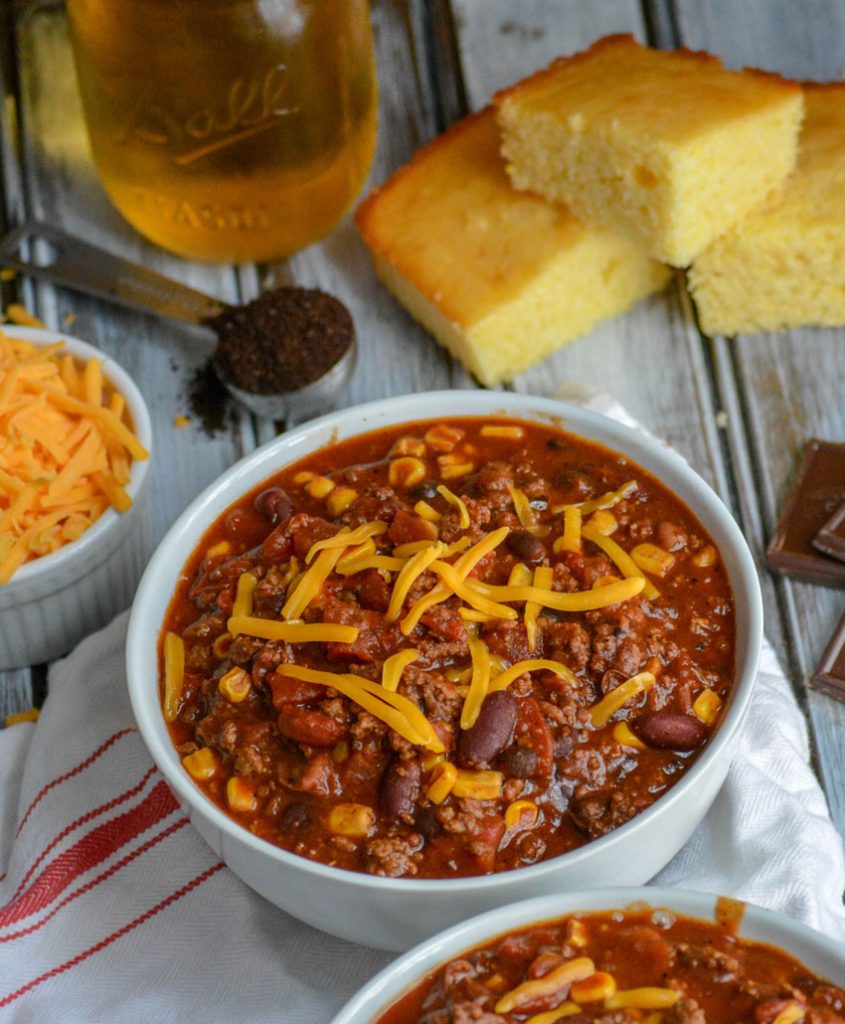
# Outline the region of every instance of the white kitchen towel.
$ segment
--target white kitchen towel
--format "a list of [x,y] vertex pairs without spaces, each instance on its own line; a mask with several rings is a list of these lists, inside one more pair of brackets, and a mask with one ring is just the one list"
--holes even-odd
[[[15,726],[0,735],[0,1021],[76,1024],[174,1024],[191,1021],[214,1024],[324,1024],[358,986],[389,961],[390,955],[329,937],[279,911],[243,885],[200,840],[151,761],[133,721],[123,668],[126,616],[122,616],[51,669],[48,699],[38,723]],[[686,847],[657,878],[660,883],[728,894],[787,912],[845,942],[842,896],[845,879],[842,845],[809,764],[807,729],[784,676],[767,646],[739,752],[715,804]]]

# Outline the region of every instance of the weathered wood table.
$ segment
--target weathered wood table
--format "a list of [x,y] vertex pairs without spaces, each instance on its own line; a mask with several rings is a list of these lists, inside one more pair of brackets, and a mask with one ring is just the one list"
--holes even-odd
[[[762,567],[762,555],[807,437],[845,441],[845,330],[809,329],[730,340],[705,338],[698,332],[681,273],[668,291],[570,345],[514,383],[515,390],[550,395],[572,379],[610,391],[646,426],[678,448],[732,508],[759,562],[766,607],[766,630],[787,669],[811,728],[817,767],[840,832],[845,833],[845,706],[807,688],[807,681],[845,604],[845,593],[773,578]],[[845,71],[845,4],[838,0],[472,0],[375,0],[373,13],[380,83],[379,146],[370,181],[380,182],[451,121],[484,105],[493,91],[609,32],[629,32],[657,47],[685,46],[715,52],[731,66],[754,65],[801,79],[832,80]],[[375,279],[365,249],[348,220],[325,240],[282,265],[214,268],[180,261],[143,242],[112,209],[94,173],[78,103],[61,2],[4,4],[1,54],[5,99],[0,113],[4,227],[35,217],[229,301],[248,300],[266,286],[291,281],[337,293],[351,308],[361,342],[360,364],[344,398],[345,404],[428,389],[475,386],[468,376],[402,311]],[[68,329],[114,356],[135,378],[151,407],[156,442],[154,534],[158,539],[192,498],[223,469],[277,432],[277,426],[229,409],[222,429],[210,436],[196,419],[185,429],[174,428],[174,415],[187,412],[191,377],[208,359],[209,349],[179,327],[44,285],[21,281],[3,284],[5,302],[18,297],[51,328]],[[44,691],[44,668],[0,673],[0,717],[40,701]]]

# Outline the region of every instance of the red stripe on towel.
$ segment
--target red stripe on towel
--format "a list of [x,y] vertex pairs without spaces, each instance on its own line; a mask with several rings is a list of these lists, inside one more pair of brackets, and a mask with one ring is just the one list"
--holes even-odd
[[80,896],[85,894],[170,836],[189,823],[189,818],[183,817],[174,822],[160,833],[147,841],[141,846],[111,866],[98,876],[77,889],[63,899],[45,916],[35,923],[17,931],[0,937],[0,944],[24,937],[38,930],[49,921],[64,907]]
[[96,866],[117,850],[156,824],[179,807],[178,802],[164,781],[160,781],[138,806],[106,822],[92,830],[48,864],[31,886],[0,910],[0,928],[15,923],[43,909],[56,899],[80,875]]
[[69,970],[124,936],[201,885],[225,866],[222,862],[218,862],[141,915],[68,961],[53,968],[0,999],[0,1008],[7,1006],[42,983]]
[[46,784],[36,796],[25,813],[17,829],[16,836],[20,834],[35,807],[50,790],[78,774],[87,768],[118,740],[129,734],[138,731],[134,728],[125,728],[115,733],[90,755],[74,768]]
[[14,895],[13,899],[19,895],[37,868],[54,848],[73,831],[92,820],[96,817],[113,809],[139,793],[152,775],[156,773],[156,769],[153,765],[143,776],[137,784],[111,800],[89,811],[65,827],[47,846],[28,869]]

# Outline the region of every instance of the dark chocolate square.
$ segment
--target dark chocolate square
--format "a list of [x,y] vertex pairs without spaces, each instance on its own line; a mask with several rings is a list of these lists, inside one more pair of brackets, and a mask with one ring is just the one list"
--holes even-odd
[[845,615],[842,616],[827,646],[820,662],[811,679],[812,686],[839,701],[845,703]]
[[825,524],[813,540],[814,547],[823,553],[839,560],[845,562],[845,502]]
[[766,565],[771,569],[815,583],[831,586],[845,586],[845,563],[824,555],[813,546],[813,540],[839,506],[845,502],[845,444],[812,439],[807,444],[797,479],[766,554]]

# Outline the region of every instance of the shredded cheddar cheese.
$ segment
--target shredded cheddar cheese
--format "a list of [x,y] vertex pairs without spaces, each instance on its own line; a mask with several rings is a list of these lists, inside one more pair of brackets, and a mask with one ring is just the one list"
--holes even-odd
[[310,564],[316,554],[322,551],[337,548],[345,549],[351,546],[360,544],[372,537],[386,532],[387,524],[380,521],[366,523],[351,532],[345,527],[333,536],[314,543],[310,548],[305,558],[306,564]]
[[68,353],[61,354],[61,344],[42,347],[0,334],[0,585],[8,581],[20,566],[77,538],[111,506],[121,513],[133,505],[125,487],[129,483],[131,461],[147,459],[148,454],[123,419],[125,402],[105,382],[99,360],[91,360],[81,369]]
[[164,650],[164,694],[163,707],[165,719],[169,722],[174,721],[178,715],[184,676],[185,655],[184,642],[181,636],[169,631],[165,637],[163,646]]
[[399,618],[406,598],[410,589],[419,576],[429,568],[445,551],[445,545],[438,543],[434,543],[412,556],[402,568],[395,583],[384,618],[388,622],[394,622]]
[[495,677],[490,684],[489,693],[505,689],[509,686],[522,674],[539,670],[544,670],[552,672],[565,680],[572,685],[577,685],[577,678],[570,668],[562,662],[546,659],[528,659],[514,664]]
[[[542,606],[539,602],[531,601],[525,603],[524,619],[528,640],[528,649],[532,654],[536,650],[537,619]],[[550,567],[539,566],[534,570],[533,583],[534,587],[545,590],[551,590],[553,579],[553,571]]]
[[490,653],[483,641],[477,637],[470,634],[468,641],[472,663],[472,671],[469,689],[463,705],[460,720],[461,728],[465,730],[475,724],[488,691],[491,670],[490,661]]
[[253,595],[258,583],[257,577],[252,572],[243,572],[238,579],[236,589],[236,594],[232,609],[232,617],[252,616],[253,608]]
[[263,639],[283,641],[294,643],[327,642],[354,643],[358,636],[358,627],[329,623],[304,623],[290,620],[283,622],[246,615],[234,615],[227,621],[227,630],[234,636],[244,634]]
[[627,552],[615,541],[587,524],[582,529],[582,536],[600,548],[610,558],[626,578],[642,578],[645,584],[643,589],[645,597],[651,600],[659,596],[659,591],[644,575],[642,571]]
[[413,648],[406,648],[385,659],[382,670],[382,685],[384,689],[395,692],[401,679],[403,671],[420,656],[420,652]]
[[605,695],[590,711],[591,720],[594,727],[599,728],[605,725],[612,716],[631,699],[638,694],[646,691],[654,685],[656,678],[651,672],[646,671],[637,674],[625,681]]
[[595,973],[595,967],[593,961],[585,956],[568,961],[539,978],[525,981],[501,997],[494,1007],[497,1014],[505,1014],[518,1009],[521,1006],[566,990],[572,983],[586,978]]
[[352,674],[341,674],[311,669],[299,665],[287,663],[280,666],[278,670],[290,677],[317,683],[331,687],[357,703],[367,711],[392,728],[411,743],[425,747],[435,753],[442,753],[445,748],[431,724],[413,702],[404,696],[387,690],[380,684]]
[[508,485],[508,490],[511,496],[516,514],[522,527],[529,530],[536,526],[536,517],[529,500],[523,491],[511,485]]
[[478,593],[493,600],[518,602],[535,601],[546,607],[560,611],[571,612],[586,611],[601,608],[627,600],[637,595],[644,589],[646,582],[641,575],[631,578],[621,579],[600,588],[571,593],[567,593],[543,590],[533,586],[491,586],[475,581],[468,581],[468,586]]
[[444,485],[438,485],[437,491],[448,503],[458,510],[459,514],[459,527],[466,530],[470,525],[470,519],[468,511],[463,500]]
[[331,573],[345,549],[344,547],[333,547],[320,552],[312,564],[301,577],[288,598],[281,614],[283,619],[299,619],[304,611],[315,597],[321,592],[323,584]]
[[581,553],[582,514],[582,510],[576,505],[566,506],[564,513],[564,530],[562,535],[554,545],[555,552],[566,551],[577,553]]

